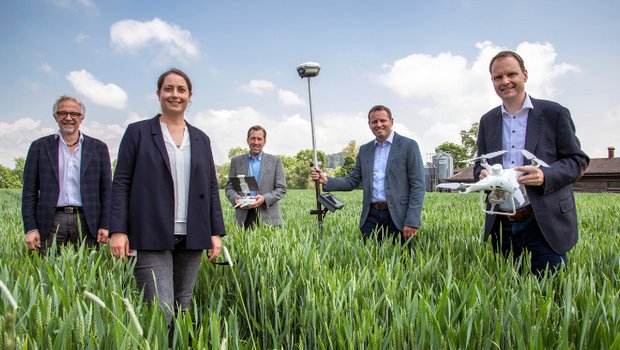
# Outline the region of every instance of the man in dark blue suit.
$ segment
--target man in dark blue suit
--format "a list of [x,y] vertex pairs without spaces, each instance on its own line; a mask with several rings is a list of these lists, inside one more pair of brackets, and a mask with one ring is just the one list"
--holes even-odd
[[379,241],[388,238],[404,243],[417,234],[417,230],[421,225],[421,215],[425,192],[424,166],[417,142],[392,131],[393,119],[390,109],[382,104],[371,108],[368,114],[368,126],[376,138],[361,146],[353,169],[348,176],[341,178],[328,177],[319,169],[313,169],[311,173],[313,180],[319,180],[326,191],[351,191],[361,184],[363,189],[363,204],[360,222],[360,228],[364,241],[373,236]]
[[[491,235],[494,249],[502,252],[506,257],[511,251],[516,260],[525,249],[531,253],[531,271],[541,276],[547,268],[551,271],[566,263],[566,254],[578,241],[578,228],[575,201],[571,186],[584,172],[589,163],[589,157],[581,150],[569,110],[555,102],[531,98],[525,91],[524,85],[528,77],[523,60],[517,53],[503,50],[492,59],[489,68],[496,93],[502,100],[502,104],[481,117],[477,142],[478,156],[500,150],[508,151],[502,158],[498,157],[489,160],[489,164],[500,163],[505,168],[513,168],[526,173],[518,179],[527,201],[511,216],[486,214],[484,239]],[[524,148],[551,166],[543,169],[528,166],[521,152]],[[475,178],[485,178],[488,173],[478,163],[475,168]]]
[[94,246],[97,242],[108,243],[108,233],[109,205],[111,189],[111,168],[108,147],[101,141],[83,134],[79,129],[85,114],[85,107],[77,98],[62,95],[53,106],[54,117],[59,126],[59,131],[55,134],[40,138],[32,143],[26,159],[23,180],[22,214],[26,236],[25,241],[29,249],[45,252],[55,241],[59,244],[78,243],[83,239],[88,246]]

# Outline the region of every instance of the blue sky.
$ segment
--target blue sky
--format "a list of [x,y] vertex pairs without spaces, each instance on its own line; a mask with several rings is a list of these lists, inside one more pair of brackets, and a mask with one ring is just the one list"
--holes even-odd
[[372,139],[365,117],[370,106],[383,103],[393,109],[395,131],[418,140],[425,158],[443,141],[459,142],[459,132],[478,120],[482,114],[500,103],[492,88],[487,66],[490,59],[500,49],[516,50],[524,57],[530,77],[525,89],[534,97],[554,100],[570,108],[583,149],[592,157],[606,157],[608,146],[620,147],[620,106],[617,63],[620,56],[620,6],[617,1],[491,1],[334,1],[231,1],[24,0],[0,2],[0,68],[3,78],[0,87],[0,164],[13,167],[13,158],[25,155],[32,140],[56,131],[51,109],[56,98],[65,93],[83,100],[88,110],[82,128],[85,134],[105,140],[114,159],[126,124],[156,115],[160,108],[155,93],[157,76],[168,68],[177,67],[190,74],[195,91],[185,119],[211,136],[216,164],[226,163],[229,148],[245,145],[245,133],[250,125],[261,124],[268,130],[266,152],[289,155],[312,146],[306,81],[299,78],[294,68],[302,62],[315,61],[321,64],[321,74],[312,80],[313,104],[318,148],[329,153],[339,152],[351,139],[363,144]]

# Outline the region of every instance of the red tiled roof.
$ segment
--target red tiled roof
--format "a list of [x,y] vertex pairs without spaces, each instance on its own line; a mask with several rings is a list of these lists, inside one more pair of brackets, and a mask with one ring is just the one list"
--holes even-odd
[[584,175],[601,175],[620,174],[620,158],[595,158],[590,160],[589,166],[586,170]]

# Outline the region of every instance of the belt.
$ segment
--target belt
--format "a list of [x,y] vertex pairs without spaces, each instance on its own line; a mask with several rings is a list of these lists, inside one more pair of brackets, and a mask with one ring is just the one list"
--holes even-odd
[[532,208],[530,204],[528,206],[517,209],[514,215],[509,216],[506,218],[510,221],[519,221],[532,216],[534,213]]
[[388,210],[388,206],[387,202],[374,202],[376,203],[371,203],[371,207],[377,210],[383,211]]
[[59,212],[63,212],[67,214],[74,214],[79,212],[82,208],[83,207],[73,206],[63,206],[61,207],[56,207],[56,211]]

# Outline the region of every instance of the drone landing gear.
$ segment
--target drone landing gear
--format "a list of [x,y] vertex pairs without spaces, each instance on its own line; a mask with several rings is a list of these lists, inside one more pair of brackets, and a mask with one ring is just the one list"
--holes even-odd
[[[512,194],[502,191],[498,190],[494,190],[487,194],[483,191],[480,191],[480,202],[481,210],[487,214],[496,215],[501,215],[510,216],[516,214],[516,208],[514,199]],[[495,209],[497,205],[505,201],[506,199],[510,199],[511,211],[507,212],[501,211],[496,211]],[[491,205],[488,211],[486,208],[487,200]]]

